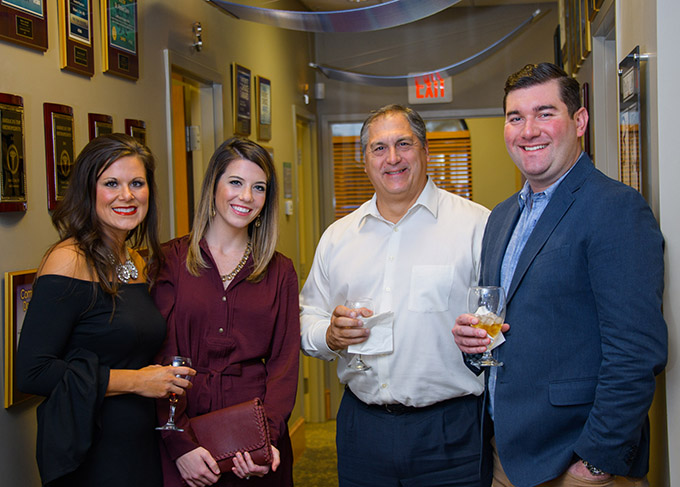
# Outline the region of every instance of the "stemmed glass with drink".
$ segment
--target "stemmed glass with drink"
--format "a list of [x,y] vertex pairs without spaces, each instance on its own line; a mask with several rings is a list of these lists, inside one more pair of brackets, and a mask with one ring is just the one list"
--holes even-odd
[[[361,308],[365,308],[372,312],[374,307],[372,299],[367,297],[360,297],[353,299],[347,299],[344,304],[346,307],[356,311],[359,320],[362,316],[360,312]],[[348,368],[359,371],[365,371],[370,369],[371,367],[363,361],[360,354],[356,354],[348,364]]]
[[503,288],[495,286],[474,286],[469,288],[468,295],[468,312],[473,315],[478,319],[478,323],[470,326],[485,330],[488,336],[491,340],[486,350],[479,359],[471,362],[473,365],[481,367],[494,366],[501,366],[504,364],[496,360],[491,354],[490,349],[499,333],[505,318],[506,304],[506,296]]
[[[171,393],[169,397],[170,406],[169,417],[165,425],[154,428],[157,430],[184,431],[183,429],[177,427],[174,420],[176,407],[178,400],[176,393]],[[177,356],[171,356],[166,359],[166,365],[171,365],[175,367],[185,366],[189,368],[192,364],[191,359],[187,357]],[[189,375],[183,376],[176,376],[187,380],[191,380]]]

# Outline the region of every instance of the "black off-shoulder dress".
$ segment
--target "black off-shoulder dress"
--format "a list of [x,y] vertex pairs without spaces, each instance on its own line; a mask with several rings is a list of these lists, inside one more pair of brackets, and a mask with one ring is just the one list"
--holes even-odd
[[133,394],[105,397],[110,369],[138,369],[150,364],[163,342],[166,329],[165,321],[152,302],[146,284],[123,284],[115,301],[92,282],[53,275],[44,275],[37,279],[21,332],[17,356],[17,377],[20,390],[47,397],[38,408],[37,459],[43,485],[76,487],[81,486],[115,487],[128,486],[156,487],[162,485],[154,400]]

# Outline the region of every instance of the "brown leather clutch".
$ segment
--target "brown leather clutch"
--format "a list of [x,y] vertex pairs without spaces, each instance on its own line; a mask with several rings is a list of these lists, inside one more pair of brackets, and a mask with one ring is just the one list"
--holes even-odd
[[233,465],[233,459],[237,452],[249,452],[255,464],[260,465],[272,464],[271,442],[267,420],[263,404],[259,397],[255,399],[192,418],[190,423],[196,438],[200,445],[209,451],[218,463],[221,472],[230,472]]

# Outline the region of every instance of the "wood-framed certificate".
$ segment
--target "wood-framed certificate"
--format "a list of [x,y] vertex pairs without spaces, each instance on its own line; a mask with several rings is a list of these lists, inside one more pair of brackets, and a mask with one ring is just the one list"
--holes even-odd
[[131,136],[141,144],[146,146],[146,123],[141,120],[129,119],[125,119],[125,133]]
[[251,132],[251,71],[241,65],[234,63],[232,71],[233,75],[232,83],[233,91],[234,132],[236,134],[248,136]]
[[4,407],[8,408],[21,402],[33,396],[19,391],[16,386],[15,369],[16,353],[26,311],[32,296],[34,282],[36,275],[36,269],[24,271],[5,272],[5,352]]
[[0,149],[1,168],[0,173],[0,212],[27,211],[27,190],[26,165],[24,155],[24,118],[23,99],[15,95],[0,93],[0,132],[1,136]]
[[0,38],[19,44],[45,52],[48,48],[47,21],[47,2],[44,0],[0,0]]
[[113,118],[109,115],[92,113],[88,113],[88,129],[89,141],[99,136],[113,133]]
[[75,161],[74,148],[74,124],[73,109],[69,106],[50,103],[44,103],[44,116],[47,177],[48,209],[52,210],[56,208],[58,202],[64,197],[68,184],[71,171]]
[[94,73],[92,18],[92,0],[58,0],[60,39],[60,68],[91,77]]
[[139,75],[138,32],[137,0],[101,0],[102,50],[103,68],[104,72],[130,79],[137,80]]
[[258,119],[258,139],[267,141],[271,139],[271,127],[272,123],[271,112],[271,81],[268,79],[258,75],[256,78],[257,83]]

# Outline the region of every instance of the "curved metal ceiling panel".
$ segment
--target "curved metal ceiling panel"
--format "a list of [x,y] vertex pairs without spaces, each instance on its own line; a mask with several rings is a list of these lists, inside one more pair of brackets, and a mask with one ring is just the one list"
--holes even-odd
[[405,24],[425,18],[460,2],[462,0],[391,0],[381,4],[347,10],[319,12],[289,11],[248,6],[222,0],[205,0],[213,5],[236,18],[275,26],[292,30],[315,32],[356,32],[380,30]]

